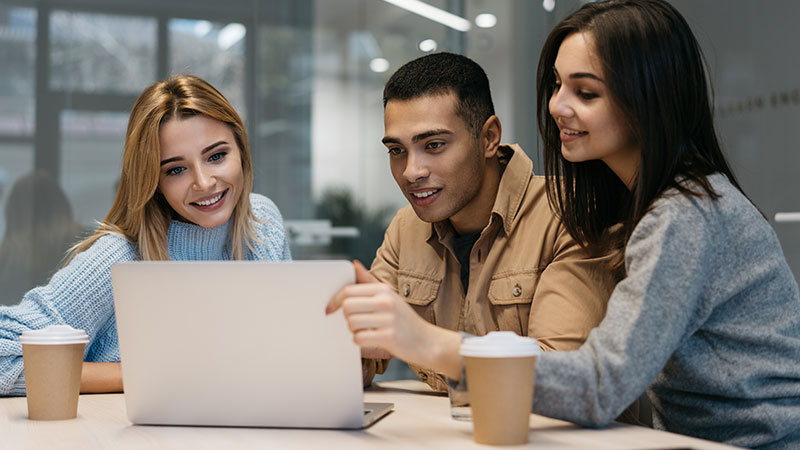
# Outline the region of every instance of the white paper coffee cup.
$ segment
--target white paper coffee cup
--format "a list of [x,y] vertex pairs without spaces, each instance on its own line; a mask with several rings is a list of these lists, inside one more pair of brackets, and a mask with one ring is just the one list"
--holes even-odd
[[55,325],[39,330],[30,330],[23,332],[18,339],[22,345],[29,418],[33,420],[59,420],[75,418],[77,414],[77,406],[79,395],[82,365],[85,346],[88,341],[88,335],[82,330],[77,330],[67,325]]
[[461,345],[460,354],[465,358],[467,383],[472,411],[475,443],[497,445],[520,445],[528,442],[529,422],[533,399],[536,357],[542,352],[534,338],[521,337],[512,332],[491,332],[485,336],[466,338]]

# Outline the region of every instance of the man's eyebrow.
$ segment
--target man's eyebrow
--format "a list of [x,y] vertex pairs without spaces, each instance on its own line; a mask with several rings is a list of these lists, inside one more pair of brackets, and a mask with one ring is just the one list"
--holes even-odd
[[411,141],[415,143],[433,136],[442,135],[451,135],[454,133],[447,129],[435,129],[418,134],[413,137]]
[[[451,135],[454,133],[447,129],[434,129],[416,135],[412,137],[412,142],[416,143],[427,138],[439,135]],[[391,136],[387,136],[382,139],[382,142],[384,145],[389,144],[401,144],[400,139]]]
[[[227,141],[222,140],[214,143],[204,148],[201,152],[202,155],[208,152],[221,145],[227,144]],[[173,162],[185,159],[181,156],[176,157],[168,158],[160,162],[160,166]]]

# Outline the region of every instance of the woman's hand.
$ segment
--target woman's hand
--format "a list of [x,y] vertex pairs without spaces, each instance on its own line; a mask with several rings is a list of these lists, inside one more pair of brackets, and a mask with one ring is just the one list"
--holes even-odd
[[458,333],[438,327],[422,319],[390,286],[377,281],[360,262],[354,261],[357,284],[346,286],[333,297],[326,308],[326,313],[330,314],[341,308],[354,336],[354,342],[361,347],[366,354],[375,353],[375,349],[383,350],[407,362],[438,371],[455,380],[460,376],[460,357],[458,353],[460,347],[461,337]]

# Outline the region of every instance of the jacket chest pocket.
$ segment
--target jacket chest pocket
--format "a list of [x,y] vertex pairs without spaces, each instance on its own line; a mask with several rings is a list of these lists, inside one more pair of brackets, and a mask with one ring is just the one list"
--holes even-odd
[[398,272],[397,284],[398,294],[408,303],[423,317],[430,322],[434,322],[433,306],[431,304],[438,294],[439,287],[442,281],[406,272]]
[[534,269],[522,271],[500,273],[491,278],[488,292],[488,297],[496,323],[497,329],[501,331],[513,331],[523,336],[528,335],[528,323],[531,306],[540,275],[539,270]]

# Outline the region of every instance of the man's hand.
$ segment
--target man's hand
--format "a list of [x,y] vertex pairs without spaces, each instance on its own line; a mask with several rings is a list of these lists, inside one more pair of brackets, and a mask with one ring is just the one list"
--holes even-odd
[[[350,328],[354,335],[354,342],[373,358],[375,348],[382,350],[407,362],[429,368],[445,371],[447,375],[456,378],[460,375],[460,359],[458,355],[460,340],[458,333],[437,327],[421,318],[390,286],[377,281],[360,262],[354,261],[357,284],[346,286],[333,297],[326,308],[326,313],[330,314],[341,308]],[[450,359],[454,357],[456,363],[453,368]],[[440,367],[443,363],[448,367]]]
[[[354,264],[356,272],[356,283],[360,284],[373,283],[380,283],[359,261],[354,261]],[[388,352],[379,348],[373,347],[361,347],[361,357],[367,359],[391,359],[392,355]],[[330,311],[331,305],[329,302],[328,309],[328,315],[334,311]]]

